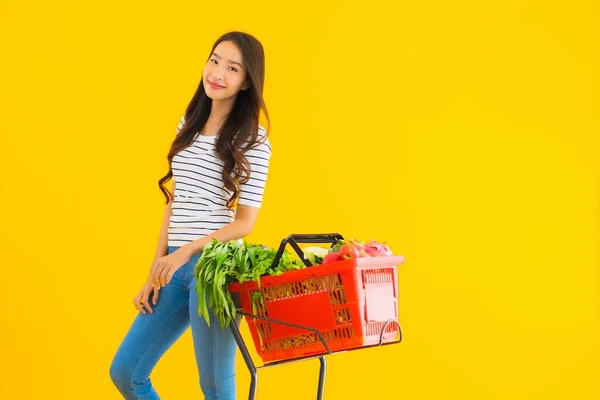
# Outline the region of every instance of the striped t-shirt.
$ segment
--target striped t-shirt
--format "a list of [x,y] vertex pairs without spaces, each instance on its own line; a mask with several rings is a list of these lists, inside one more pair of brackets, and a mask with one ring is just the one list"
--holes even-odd
[[[175,191],[172,206],[172,213],[168,229],[168,246],[182,246],[217,230],[234,220],[235,212],[227,208],[226,204],[231,194],[225,187],[222,180],[223,164],[215,153],[216,136],[204,136],[197,132],[194,141],[186,148],[177,153],[172,160],[172,170],[175,183]],[[256,146],[244,154],[250,165],[250,177],[247,183],[240,185],[238,204],[260,208],[264,191],[271,154],[270,143],[268,137],[265,142]],[[185,115],[183,115],[177,128],[178,135],[185,122]],[[259,125],[259,140],[266,132],[265,128]]]

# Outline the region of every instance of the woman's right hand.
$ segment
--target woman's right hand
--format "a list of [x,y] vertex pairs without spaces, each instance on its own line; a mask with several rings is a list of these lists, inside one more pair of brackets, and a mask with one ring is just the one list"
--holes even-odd
[[154,281],[152,276],[150,276],[145,283],[141,290],[136,296],[133,301],[135,308],[139,311],[144,314],[148,311],[153,314],[153,310],[150,304],[149,299],[151,294],[153,293],[152,304],[156,305],[158,300],[160,287],[154,285]]

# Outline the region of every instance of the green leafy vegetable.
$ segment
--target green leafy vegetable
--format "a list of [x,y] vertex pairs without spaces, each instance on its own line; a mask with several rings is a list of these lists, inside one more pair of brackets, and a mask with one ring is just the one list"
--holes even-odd
[[322,264],[324,257],[328,254],[328,250],[324,248],[320,247],[308,247],[303,249],[304,257],[311,262],[312,265],[318,265]]
[[277,266],[273,267],[273,262],[277,253],[277,249],[271,249],[265,246],[250,244],[245,241],[241,244],[237,241],[221,242],[216,239],[205,246],[194,270],[194,274],[197,279],[196,290],[198,294],[198,313],[210,326],[210,321],[207,308],[211,307],[222,328],[227,327],[236,314],[236,308],[230,293],[227,288],[229,284],[236,282],[256,281],[260,288],[260,277],[267,275],[280,275],[287,271],[305,268],[303,261],[293,255],[287,250],[283,253]]

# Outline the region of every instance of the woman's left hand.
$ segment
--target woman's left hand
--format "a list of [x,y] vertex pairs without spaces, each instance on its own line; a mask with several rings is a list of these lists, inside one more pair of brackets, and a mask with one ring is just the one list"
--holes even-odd
[[171,281],[172,277],[179,268],[189,261],[191,255],[185,247],[181,247],[174,252],[165,256],[161,257],[155,261],[155,265],[152,266],[154,280],[154,284],[158,286],[163,287]]

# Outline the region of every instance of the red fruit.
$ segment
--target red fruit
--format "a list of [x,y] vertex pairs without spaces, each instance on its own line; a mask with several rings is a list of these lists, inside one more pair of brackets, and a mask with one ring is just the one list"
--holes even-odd
[[352,245],[344,245],[340,250],[343,259],[358,258],[359,258],[360,252],[358,248],[356,246]]
[[376,257],[380,255],[378,248],[374,246],[369,245],[365,247],[365,252],[368,254],[372,257]]
[[339,252],[334,252],[327,254],[324,258],[322,264],[326,264],[332,262],[338,261],[342,259],[341,253]]
[[[384,243],[373,240],[372,240],[367,243],[366,247],[369,248],[375,248],[378,253],[379,256],[392,256],[393,254],[387,243],[383,242]],[[372,255],[373,251],[372,249],[368,252]]]

